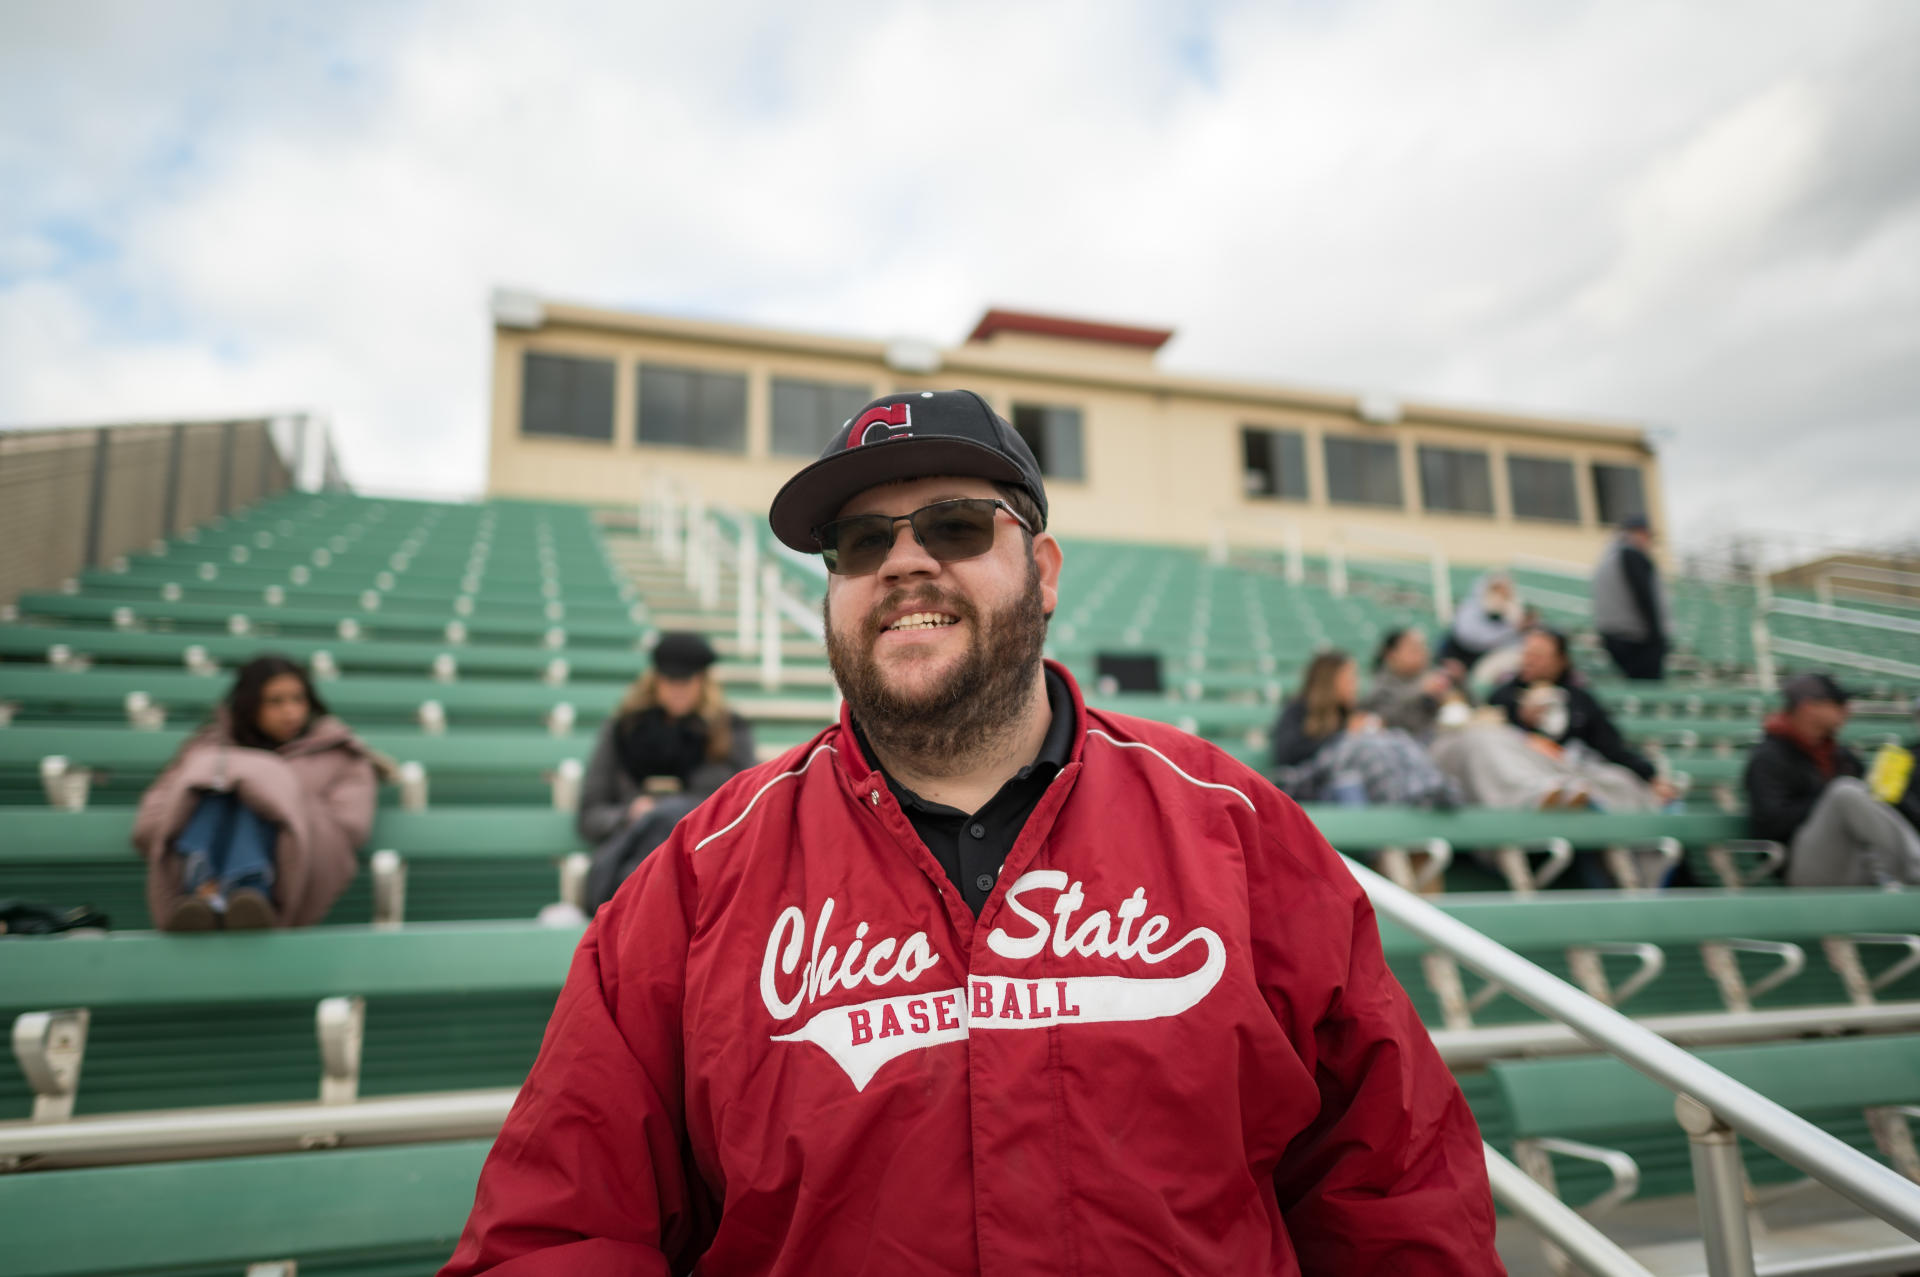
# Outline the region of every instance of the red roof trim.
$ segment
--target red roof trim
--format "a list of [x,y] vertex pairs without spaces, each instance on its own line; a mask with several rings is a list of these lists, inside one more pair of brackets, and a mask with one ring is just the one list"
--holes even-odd
[[983,342],[998,332],[1013,332],[1157,350],[1174,335],[1174,330],[1146,328],[1082,320],[1002,309],[988,309],[967,339],[968,343]]

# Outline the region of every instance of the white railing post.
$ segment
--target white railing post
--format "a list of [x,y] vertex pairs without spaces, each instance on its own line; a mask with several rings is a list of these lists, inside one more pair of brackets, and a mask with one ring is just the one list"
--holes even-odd
[[758,616],[757,588],[759,573],[757,541],[753,529],[742,520],[736,569],[737,582],[736,641],[740,654],[744,657],[752,655],[756,651]]
[[685,505],[685,541],[684,568],[685,582],[689,590],[698,593],[701,589],[704,567],[703,560],[709,549],[707,510],[703,496],[695,492],[689,496]]
[[660,551],[662,559],[670,564],[679,564],[682,556],[681,525],[681,510],[675,493],[669,481],[663,478],[660,487],[659,507],[660,515]]
[[1754,612],[1751,631],[1756,680],[1760,691],[1771,692],[1777,690],[1778,682],[1768,615],[1772,602],[1771,583],[1760,555],[1756,552],[1753,559],[1751,574],[1754,592]]
[[1305,578],[1303,538],[1300,526],[1297,522],[1289,522],[1286,527],[1286,579],[1290,585],[1304,585]]
[[778,598],[781,587],[779,569],[773,562],[762,565],[760,578],[761,610],[760,667],[762,688],[768,691],[778,690],[782,681],[781,620]]
[[1430,556],[1435,617],[1444,626],[1452,621],[1453,605],[1449,565],[1444,551],[1436,545]]
[[1348,592],[1348,583],[1346,553],[1342,539],[1336,533],[1330,542],[1328,552],[1328,571],[1329,591],[1336,597],[1345,597]]
[[1210,562],[1217,566],[1223,566],[1228,562],[1230,551],[1227,530],[1223,522],[1215,522],[1212,528],[1209,557]]

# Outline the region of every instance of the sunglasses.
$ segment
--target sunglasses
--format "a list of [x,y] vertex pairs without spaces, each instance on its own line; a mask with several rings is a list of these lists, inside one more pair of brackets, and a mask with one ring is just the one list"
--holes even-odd
[[896,523],[908,522],[917,543],[940,563],[976,558],[991,549],[995,538],[996,512],[1003,509],[1029,534],[1034,529],[1004,500],[973,498],[937,502],[900,516],[868,514],[830,521],[813,530],[827,570],[843,577],[876,573],[893,550]]

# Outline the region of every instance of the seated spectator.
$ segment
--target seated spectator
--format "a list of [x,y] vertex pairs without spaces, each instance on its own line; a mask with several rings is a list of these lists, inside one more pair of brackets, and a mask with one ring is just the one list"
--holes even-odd
[[1488,702],[1506,721],[1480,722],[1460,732],[1442,733],[1433,746],[1434,759],[1477,803],[1500,808],[1596,807],[1615,811],[1656,810],[1678,794],[1647,759],[1629,747],[1572,666],[1564,635],[1539,627],[1527,632],[1520,649],[1520,673],[1492,693]]
[[1489,572],[1476,579],[1467,598],[1455,608],[1453,621],[1442,645],[1440,655],[1443,663],[1456,662],[1463,671],[1470,671],[1489,654],[1514,646],[1519,642],[1524,612],[1511,576],[1504,572]]
[[1430,652],[1424,632],[1410,625],[1389,631],[1381,641],[1374,659],[1374,686],[1361,707],[1374,714],[1389,728],[1399,728],[1422,742],[1430,740],[1446,703],[1465,700],[1453,673],[1430,666]]
[[676,822],[732,777],[757,761],[749,722],[727,708],[719,683],[707,673],[717,657],[705,639],[688,631],[662,634],[652,654],[652,669],[630,687],[617,712],[604,724],[584,779],[576,823],[580,837],[596,846],[587,887],[587,912],[596,911],[650,852],[666,840]]
[[1749,825],[1752,836],[1788,846],[1787,881],[1792,886],[1857,886],[1920,883],[1920,833],[1864,782],[1861,760],[1837,738],[1849,715],[1848,693],[1825,674],[1798,674],[1781,685],[1786,707],[1765,720],[1765,735],[1750,755],[1743,777],[1749,810]]
[[1273,780],[1283,790],[1300,801],[1328,800],[1350,805],[1389,803],[1452,807],[1460,800],[1455,786],[1436,770],[1417,741],[1403,730],[1386,728],[1375,713],[1358,711],[1359,687],[1357,664],[1349,654],[1334,649],[1316,655],[1307,668],[1300,693],[1284,707],[1272,731]]
[[340,720],[330,716],[303,667],[282,656],[265,654],[244,665],[213,720],[188,739],[140,800],[131,840],[149,863],[147,894],[154,925],[173,932],[311,925],[321,920],[357,871],[356,851],[369,837],[376,803],[379,770],[374,756]]

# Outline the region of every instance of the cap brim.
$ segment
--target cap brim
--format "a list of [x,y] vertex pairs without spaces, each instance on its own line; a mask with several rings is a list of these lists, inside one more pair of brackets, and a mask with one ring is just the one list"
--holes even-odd
[[950,436],[903,438],[858,447],[818,460],[795,474],[779,491],[769,509],[769,522],[777,539],[794,550],[810,553],[819,551],[812,530],[836,517],[843,505],[857,493],[879,484],[940,475],[957,475],[1024,485],[1028,482],[1013,462],[985,444]]

